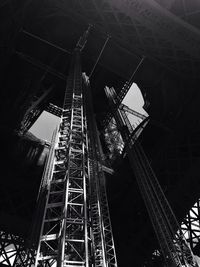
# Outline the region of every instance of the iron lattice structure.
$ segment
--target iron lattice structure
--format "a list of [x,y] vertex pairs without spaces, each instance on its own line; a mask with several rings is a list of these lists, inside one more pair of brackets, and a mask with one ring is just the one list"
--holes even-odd
[[200,233],[199,229],[200,221],[200,199],[197,200],[197,201],[191,208],[186,215],[181,225],[181,228],[192,249],[195,249],[196,246],[198,246],[200,238]]
[[38,247],[35,266],[80,267],[98,266],[105,267],[117,266],[107,201],[104,176],[101,164],[100,144],[98,140],[98,135],[93,115],[91,99],[89,92],[85,93],[89,88],[89,83],[85,81],[83,90],[81,66],[80,61],[80,47],[78,46],[74,52],[68,77],[60,126],[55,141],[55,145],[49,159],[43,179],[44,185],[47,189],[47,194]]
[[[157,0],[152,1],[142,0],[125,0],[121,1],[101,0],[90,0],[83,2],[79,0],[75,1],[71,0],[66,2],[60,1],[51,3],[51,9],[42,13],[41,16],[44,17],[52,16],[58,13],[62,15],[68,14],[83,21],[92,22],[102,32],[107,32],[113,37],[115,42],[127,47],[128,50],[134,54],[136,52],[140,55],[148,55],[152,58],[157,60],[170,68],[180,74],[184,73],[190,75],[195,78],[198,74],[197,67],[199,70],[199,53],[198,49],[199,43],[199,23],[195,16],[199,11],[199,5],[196,1],[193,5],[189,2],[185,4],[188,1],[170,1],[171,2],[178,2],[173,6],[181,6],[179,11],[165,7],[170,6],[169,1],[161,1]],[[192,26],[189,19],[196,25]]]
[[135,142],[138,136],[137,133],[137,127],[134,131],[124,110],[116,110],[115,105],[115,92],[113,88],[106,88],[106,92],[111,106],[114,112],[114,116],[119,130],[125,143],[125,148],[132,167],[142,196],[148,212],[151,222],[159,243],[163,257],[167,266],[188,266],[186,267],[198,266],[191,249],[185,238],[182,230],[178,223],[176,218],[166,198],[154,172],[150,165],[148,159],[139,142]]
[[0,231],[0,252],[1,250],[0,257],[0,264],[5,264],[2,266],[10,266],[21,267],[34,266],[35,252],[33,249],[28,249],[25,239],[17,235],[5,232],[6,231]]

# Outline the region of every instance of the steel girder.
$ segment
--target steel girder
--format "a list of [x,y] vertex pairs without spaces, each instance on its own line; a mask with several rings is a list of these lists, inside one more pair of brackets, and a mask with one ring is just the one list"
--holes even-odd
[[199,244],[200,240],[200,201],[198,198],[198,200],[191,208],[186,215],[181,225],[181,228],[184,234],[192,249],[196,249],[194,248]]

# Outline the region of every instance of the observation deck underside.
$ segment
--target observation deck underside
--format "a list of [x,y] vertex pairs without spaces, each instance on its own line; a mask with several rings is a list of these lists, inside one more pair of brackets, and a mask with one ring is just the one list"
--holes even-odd
[[[169,1],[153,0],[109,0],[27,1],[5,1],[0,4],[0,26],[1,38],[0,42],[1,98],[1,133],[2,147],[1,174],[0,215],[2,219],[0,225],[4,230],[27,235],[34,211],[44,158],[48,149],[37,140],[31,138],[23,139],[15,134],[28,107],[30,99],[53,86],[43,107],[49,102],[61,107],[72,50],[80,37],[87,28],[89,24],[93,25],[82,56],[83,71],[90,77],[95,109],[99,130],[102,130],[101,122],[108,111],[108,103],[104,91],[105,85],[114,87],[118,94],[125,81],[129,80],[142,58],[143,62],[131,80],[136,82],[140,88],[145,100],[150,102],[148,113],[158,124],[149,123],[141,137],[141,141],[150,159],[160,182],[180,223],[190,208],[199,199],[200,124],[199,117],[200,107],[199,103],[200,41],[200,2],[193,0],[184,1],[173,0]],[[134,260],[134,266],[144,266],[142,262],[150,257],[157,244],[151,225],[127,159],[125,158],[115,167],[115,175],[107,175],[107,184],[116,249],[119,266],[132,266]],[[15,211],[15,202],[19,203]],[[103,52],[98,60],[103,47]]]

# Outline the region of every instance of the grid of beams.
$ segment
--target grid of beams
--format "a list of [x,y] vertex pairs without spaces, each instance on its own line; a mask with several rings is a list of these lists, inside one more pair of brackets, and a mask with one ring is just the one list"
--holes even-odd
[[190,244],[191,248],[193,249],[199,244],[200,238],[200,201],[198,198],[198,200],[192,207],[187,214],[181,225],[181,228],[186,238]]
[[[195,49],[191,50],[191,42],[193,42],[193,47],[198,47],[199,39],[198,29],[194,29],[194,36],[188,30],[189,24],[178,19],[172,13],[168,12],[166,16],[165,8],[156,3],[152,4],[147,1],[127,1],[94,0],[88,0],[83,2],[79,0],[71,0],[66,2],[62,1],[59,1],[51,5],[50,13],[46,17],[58,15],[79,17],[83,21],[94,24],[101,32],[110,34],[115,41],[133,53],[137,53],[143,55],[156,59],[175,71],[180,74],[186,73],[191,75],[191,77],[197,77],[198,73],[197,68],[199,68],[199,53]],[[185,36],[184,43],[177,39],[177,35],[181,38]],[[170,26],[176,24],[176,27]],[[193,40],[190,42],[186,40]],[[188,49],[190,46],[190,52]]]
[[105,178],[103,170],[103,158],[99,135],[97,128],[96,122],[94,116],[94,112],[91,99],[92,99],[89,83],[85,82],[86,90],[88,102],[87,109],[88,126],[89,134],[89,144],[90,166],[90,176],[91,190],[90,194],[91,202],[91,218],[92,222],[93,242],[93,250],[95,266],[100,267],[117,267],[117,262],[114,243],[111,224],[109,211],[106,190],[106,185]]
[[54,150],[51,152],[43,179],[43,186],[47,187],[47,195],[38,248],[35,266],[78,267],[88,267],[94,265],[100,267],[117,267],[115,252],[105,187],[105,180],[100,158],[100,144],[98,136],[92,108],[91,99],[84,96],[82,89],[82,77],[80,61],[80,51],[76,49],[73,56],[70,71],[68,78],[60,126],[56,140]]
[[21,237],[17,235],[11,234],[4,231],[0,231],[0,264],[3,264],[10,267],[15,266],[28,267],[32,267],[34,266],[35,258],[35,254],[34,250],[28,250],[26,247],[25,240]]
[[71,72],[68,78],[62,115],[58,138],[55,148],[53,163],[53,171],[50,180],[48,193],[40,239],[36,262],[36,266],[63,266],[67,267],[72,266],[89,266],[89,241],[90,243],[88,213],[89,209],[87,196],[88,192],[88,160],[86,130],[85,117],[83,108],[82,81],[81,70],[79,62],[79,55],[77,51],[72,62]]

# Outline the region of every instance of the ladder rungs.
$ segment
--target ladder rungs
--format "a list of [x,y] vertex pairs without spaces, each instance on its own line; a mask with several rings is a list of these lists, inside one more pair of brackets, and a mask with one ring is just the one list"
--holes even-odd
[[83,189],[71,188],[69,188],[69,192],[78,193],[83,193]]
[[77,242],[81,243],[84,243],[86,241],[82,239],[65,239],[66,242],[74,242],[79,243]]
[[[57,252],[55,252],[55,255],[43,256],[39,257],[38,259],[39,261],[43,260],[56,259],[57,255]],[[71,265],[71,267],[72,267],[72,266]],[[74,266],[73,265],[73,267],[74,267]]]
[[48,235],[43,235],[41,239],[41,241],[47,241],[54,240],[58,238],[58,234],[52,234]]
[[57,218],[45,219],[44,222],[49,222],[58,221],[62,219],[61,217],[55,217]]
[[68,266],[72,267],[76,266],[71,264],[77,264],[78,267],[85,266],[84,264],[86,263],[82,261],[72,261],[64,260],[64,264],[68,264],[70,265],[65,265],[65,267]]
[[85,204],[81,203],[77,203],[70,202],[66,203],[73,206],[83,206]]

